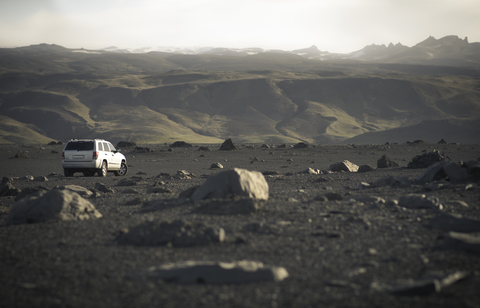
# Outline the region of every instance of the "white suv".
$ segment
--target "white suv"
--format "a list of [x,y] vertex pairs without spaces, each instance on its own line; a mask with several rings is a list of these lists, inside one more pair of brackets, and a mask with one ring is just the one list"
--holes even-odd
[[96,172],[100,176],[105,177],[108,172],[113,172],[117,176],[123,176],[127,174],[128,169],[125,156],[118,151],[110,142],[102,139],[71,139],[65,146],[62,153],[62,165],[64,169],[64,175],[67,177],[73,176],[74,172],[82,172],[84,176],[94,176]]

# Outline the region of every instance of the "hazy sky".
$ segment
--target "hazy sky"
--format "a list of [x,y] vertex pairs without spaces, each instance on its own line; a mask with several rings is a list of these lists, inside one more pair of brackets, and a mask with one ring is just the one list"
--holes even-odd
[[305,48],[315,44],[322,51],[345,53],[355,51],[371,44],[401,43],[411,47],[432,35],[437,39],[449,35],[457,35],[462,38],[468,36],[470,42],[480,42],[480,0],[237,0],[0,0],[0,47],[13,47],[44,43],[61,45],[65,47],[94,49],[115,46],[122,48],[134,48],[152,46],[168,46],[183,47],[202,46],[242,48],[249,47],[290,50]]

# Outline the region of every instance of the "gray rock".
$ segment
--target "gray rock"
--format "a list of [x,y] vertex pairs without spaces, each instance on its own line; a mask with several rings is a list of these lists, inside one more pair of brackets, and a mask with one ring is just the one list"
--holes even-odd
[[211,151],[211,149],[209,147],[205,146],[200,146],[198,149],[198,151]]
[[21,193],[21,189],[14,187],[10,178],[5,177],[4,176],[0,185],[0,196],[16,196],[20,194]]
[[457,250],[466,251],[477,254],[480,254],[480,234],[478,233],[473,234],[469,234],[457,232],[449,232],[447,236],[445,237],[444,242],[442,248],[452,250]]
[[251,198],[267,200],[269,191],[268,184],[261,172],[254,171],[250,171],[238,168],[234,168],[234,169],[221,172],[209,177],[201,186],[196,189],[191,198],[196,201],[209,198],[227,198],[230,196],[243,196]]
[[265,266],[262,262],[243,260],[242,261],[230,262],[196,261],[185,261],[174,263],[169,263],[156,267],[151,267],[142,273],[148,277],[162,279],[168,282],[182,283],[223,284],[235,284],[264,281],[281,281],[288,277],[288,273],[285,268],[281,267]]
[[37,176],[39,177],[35,177],[34,180],[35,181],[44,182],[48,181],[48,178],[44,176]]
[[433,151],[418,155],[411,159],[413,160],[407,164],[408,168],[426,168],[435,163],[441,161],[449,161],[449,158],[443,155],[437,150],[433,150]]
[[139,246],[156,246],[171,245],[174,247],[187,247],[208,245],[212,243],[222,243],[225,239],[225,231],[221,228],[211,227],[200,222],[193,223],[180,220],[176,220],[172,222],[166,222],[150,221],[143,223],[138,226],[119,236],[117,239],[120,244],[134,245]]
[[395,162],[391,160],[385,155],[384,155],[378,160],[377,161],[377,168],[390,168],[399,167],[398,163]]
[[237,146],[234,144],[231,138],[224,140],[224,143],[220,146],[219,150],[228,150],[226,151],[238,150]]
[[95,184],[95,189],[101,192],[108,193],[113,193],[114,191],[114,190],[107,187],[102,183],[98,182],[96,183]]
[[432,228],[448,232],[452,231],[456,232],[469,233],[480,232],[480,220],[469,219],[467,218],[457,217],[450,215],[443,215],[433,218],[428,225]]
[[347,160],[343,160],[345,161],[335,163],[331,165],[330,164],[329,170],[335,172],[343,171],[350,172],[357,172],[359,168],[358,165],[355,164]]
[[444,171],[450,181],[453,182],[462,181],[467,180],[471,178],[471,175],[468,173],[467,168],[463,168],[452,162],[446,164],[443,168]]
[[423,194],[410,194],[400,197],[398,205],[405,208],[412,209],[443,209],[443,205],[439,202],[438,198],[432,197],[428,197]]
[[359,167],[357,172],[361,172],[361,173],[365,172],[369,172],[374,170],[376,169],[372,166],[367,164],[368,165],[362,165]]
[[443,169],[443,167],[449,162],[445,161],[440,161],[432,164],[423,172],[419,175],[415,177],[415,181],[419,183],[429,183],[435,181],[440,180],[446,177],[446,175]]
[[314,174],[319,175],[317,174],[322,174],[322,171],[318,169],[315,169],[310,167],[300,172],[300,174]]
[[470,276],[470,273],[463,271],[455,271],[457,272],[418,279],[412,279],[400,280],[395,283],[382,283],[376,282],[372,283],[372,289],[389,293],[394,295],[409,296],[418,296],[441,292],[442,289]]
[[30,158],[28,154],[25,152],[17,152],[14,157],[17,158],[26,159]]
[[78,194],[69,190],[63,190],[55,189],[43,194],[34,194],[21,199],[14,204],[7,220],[7,224],[20,224],[53,221],[80,220],[100,218],[102,217],[101,213],[96,210],[93,204],[83,198]]
[[20,193],[16,195],[15,200],[16,201],[20,200],[20,199],[30,195],[35,194],[42,195],[48,192],[48,188],[41,186],[38,186],[34,187],[27,187],[23,189],[22,189]]
[[85,198],[92,196],[93,192],[88,189],[81,186],[75,185],[66,185],[64,186],[58,186],[54,189],[63,190],[70,190],[68,191],[74,192]]
[[192,173],[188,172],[185,170],[177,170],[177,174],[173,177],[176,179],[190,179],[196,176]]
[[128,189],[126,189],[121,192],[124,194],[137,194],[141,193],[137,190],[132,188]]
[[223,169],[223,165],[217,162],[218,163],[213,163],[210,167],[210,169]]
[[300,148],[308,148],[309,146],[309,145],[303,142],[300,142],[296,144],[292,147],[297,149]]

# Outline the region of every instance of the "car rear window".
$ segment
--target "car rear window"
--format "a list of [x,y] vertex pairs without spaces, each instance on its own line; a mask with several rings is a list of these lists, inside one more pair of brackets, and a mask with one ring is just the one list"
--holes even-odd
[[85,151],[89,151],[94,149],[94,142],[92,141],[80,141],[76,142],[69,142],[66,147],[65,150],[70,150]]

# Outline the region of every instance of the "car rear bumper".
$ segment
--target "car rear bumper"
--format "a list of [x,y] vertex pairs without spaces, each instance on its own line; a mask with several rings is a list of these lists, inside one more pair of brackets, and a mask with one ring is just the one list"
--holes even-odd
[[67,160],[63,160],[62,163],[62,167],[64,168],[77,169],[99,169],[100,167],[100,161],[95,160],[89,161],[81,161]]

